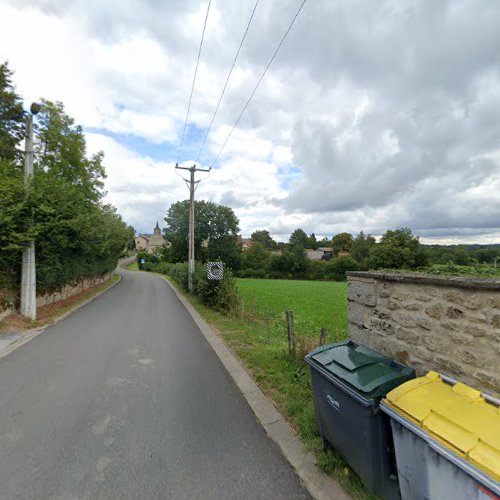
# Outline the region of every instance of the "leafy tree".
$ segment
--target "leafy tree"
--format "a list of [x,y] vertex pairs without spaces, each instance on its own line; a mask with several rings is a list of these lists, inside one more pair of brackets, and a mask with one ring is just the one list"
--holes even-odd
[[309,239],[305,231],[299,228],[294,231],[291,235],[289,239],[289,242],[290,246],[298,246],[302,248],[303,249],[307,248],[309,244]]
[[308,247],[314,250],[315,250],[320,246],[318,241],[317,240],[314,232],[309,236]]
[[[204,261],[209,255],[232,259],[241,250],[237,241],[237,236],[239,229],[239,222],[232,209],[229,207],[202,200],[195,202],[195,251],[196,259]],[[165,218],[166,226],[164,233],[166,239],[173,244],[168,253],[173,262],[183,262],[187,260],[188,252],[189,200],[173,203],[169,208]],[[203,242],[208,242],[208,247],[203,247]]]
[[344,232],[345,233],[340,233],[336,235],[332,238],[331,245],[333,252],[333,256],[337,256],[339,252],[350,252],[352,247],[353,242],[353,238],[351,234]]
[[20,152],[17,148],[23,137],[25,125],[23,108],[20,96],[16,94],[12,81],[13,74],[6,62],[0,65],[0,160],[11,161],[20,160]]
[[102,196],[103,181],[106,176],[102,162],[104,154],[100,151],[88,158],[86,154],[86,143],[81,126],[75,125],[74,120],[65,113],[62,103],[54,103],[44,100],[42,102],[41,112],[37,115],[38,129],[37,139],[35,147],[37,167],[56,179],[63,179],[71,184],[79,186],[79,190],[89,201],[97,202]]
[[0,177],[0,286],[19,288],[19,272],[22,249],[27,242],[35,239],[37,264],[37,290],[41,292],[52,290],[85,277],[101,275],[114,269],[118,258],[127,243],[127,227],[113,207],[101,203],[104,170],[101,153],[88,158],[86,154],[86,145],[82,131],[64,111],[62,104],[53,104],[44,100],[41,112],[36,118],[34,143],[36,155],[35,172],[26,189],[23,181],[22,162],[17,150],[24,128],[21,99],[14,93],[11,81],[11,74],[5,64],[0,69]]
[[307,268],[307,262],[303,248],[298,244],[293,245],[288,245],[283,252],[282,255],[275,256],[271,259],[270,266],[270,270],[286,276],[291,277],[305,272]]
[[382,237],[380,243],[372,247],[370,254],[370,262],[372,267],[379,268],[409,269],[424,266],[427,262],[427,256],[424,249],[420,245],[418,238],[414,236],[409,228],[399,228],[395,230],[388,230]]
[[247,269],[260,270],[267,270],[269,266],[271,258],[271,255],[268,249],[259,241],[255,241],[251,247],[244,253],[242,258],[244,267]]
[[267,230],[258,230],[254,232],[253,232],[251,236],[251,240],[254,242],[258,242],[265,246],[267,249],[272,250],[276,248],[276,243],[272,238]]
[[351,250],[351,254],[354,259],[359,262],[364,262],[369,256],[371,248],[375,245],[376,241],[374,237],[369,234],[365,235],[363,231],[361,231],[354,240],[352,244]]

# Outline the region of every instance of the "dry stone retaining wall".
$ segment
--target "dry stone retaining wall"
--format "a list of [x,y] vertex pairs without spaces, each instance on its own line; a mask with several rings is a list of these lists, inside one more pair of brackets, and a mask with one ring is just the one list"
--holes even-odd
[[431,369],[447,375],[495,396],[500,396],[500,280],[453,278],[423,275],[365,272],[349,272],[348,276],[349,298],[349,332],[353,340],[385,354],[415,368],[419,375]]
[[37,296],[36,303],[37,307],[41,307],[65,299],[82,292],[94,286],[100,285],[109,279],[112,273],[108,273],[99,277],[97,277],[84,279],[77,283],[72,285],[66,285],[59,290],[55,292],[50,293]]

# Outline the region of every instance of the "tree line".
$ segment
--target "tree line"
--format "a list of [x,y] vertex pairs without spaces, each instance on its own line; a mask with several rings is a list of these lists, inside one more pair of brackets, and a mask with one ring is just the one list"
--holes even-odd
[[34,127],[34,174],[25,186],[23,178],[23,153],[26,119],[23,100],[16,92],[12,80],[13,74],[6,62],[0,65],[0,289],[19,290],[22,249],[26,243],[34,239],[37,265],[37,290],[41,292],[50,291],[83,278],[101,275],[114,269],[118,258],[126,246],[133,246],[134,229],[127,226],[113,206],[104,203],[103,181],[106,177],[102,152],[89,156],[82,128],[66,113],[62,103],[42,100],[40,113],[36,115]]
[[[374,236],[360,232],[355,236],[346,232],[318,240],[313,232],[309,236],[301,227],[292,232],[288,242],[276,242],[267,230],[263,229],[252,232],[249,248],[242,252],[242,241],[239,235],[239,221],[232,208],[201,200],[195,202],[195,259],[201,262],[221,260],[239,277],[339,280],[345,279],[346,271],[387,269],[414,270],[441,273],[464,273],[459,267],[493,263],[497,257],[500,261],[500,247],[466,246],[443,247],[422,245],[409,228],[388,229],[377,243]],[[181,263],[186,261],[188,250],[188,238],[189,200],[175,203],[169,207],[165,219],[164,237],[172,244],[169,248],[164,248],[157,256],[143,255],[151,265],[158,263]],[[324,260],[307,259],[306,250],[326,249]],[[488,268],[478,274],[495,274]]]

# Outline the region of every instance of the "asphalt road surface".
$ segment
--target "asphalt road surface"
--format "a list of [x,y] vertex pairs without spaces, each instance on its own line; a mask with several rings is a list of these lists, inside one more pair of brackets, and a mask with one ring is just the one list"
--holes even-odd
[[300,499],[309,497],[296,475],[258,423],[249,407],[189,315],[165,282],[159,277],[142,273],[123,272],[123,281],[99,298],[0,360],[0,498],[5,499],[169,499]]

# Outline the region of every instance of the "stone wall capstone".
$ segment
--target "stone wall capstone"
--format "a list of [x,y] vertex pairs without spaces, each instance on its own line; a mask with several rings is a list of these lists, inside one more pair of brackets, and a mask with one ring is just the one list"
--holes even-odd
[[430,369],[445,374],[480,390],[498,397],[500,393],[500,279],[475,279],[412,274],[365,272],[348,272],[349,332],[353,340],[415,368],[420,376]]

